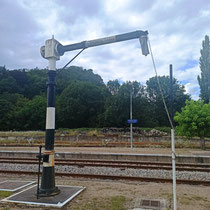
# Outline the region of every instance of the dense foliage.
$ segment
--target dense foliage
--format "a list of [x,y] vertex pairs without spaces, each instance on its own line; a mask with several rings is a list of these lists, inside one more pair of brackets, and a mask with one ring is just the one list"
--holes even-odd
[[175,117],[173,118],[178,122],[178,126],[176,128],[179,135],[181,135],[189,137],[210,137],[210,103],[206,104],[204,104],[204,102],[200,100],[196,101],[190,100],[192,101],[186,101],[186,106],[182,108],[181,113],[177,112]]
[[[91,70],[87,70],[80,67],[72,66],[57,74],[56,99],[56,128],[102,127],[122,127],[129,126],[126,122],[129,117],[130,94],[132,93],[133,103],[133,119],[138,119],[139,123],[135,126],[147,127],[164,126],[169,126],[160,95],[156,79],[155,77],[151,78],[143,85],[136,81],[132,82],[127,82],[120,84],[118,80],[110,81],[105,85],[102,78]],[[0,130],[45,130],[46,102],[46,93],[47,69],[34,69],[8,70],[4,67],[0,67]],[[173,112],[180,111],[185,104],[185,100],[190,98],[185,92],[184,87],[174,78],[174,97],[175,103]],[[167,105],[169,102],[169,77],[164,76],[159,78],[164,91],[164,95]]]
[[[196,101],[190,100],[192,101],[186,101],[186,106],[182,108],[181,113],[177,112],[175,117],[173,118],[178,122],[178,126],[176,128],[178,135],[185,136],[189,138],[196,137],[200,137],[203,141],[206,137],[210,137],[210,103],[206,104],[203,103],[205,102],[200,100]],[[205,144],[204,141],[202,147],[205,148]]]
[[210,45],[209,36],[205,36],[205,40],[202,43],[202,48],[200,52],[201,53],[200,62],[201,76],[198,76],[198,80],[200,87],[200,95],[201,99],[203,99],[205,103],[206,103],[210,102]]
[[[155,113],[158,126],[169,126],[168,119],[168,118],[165,111],[164,106],[161,95],[159,89],[157,79],[156,77],[152,77],[146,82],[147,86],[147,90],[150,102],[153,106],[154,107],[154,111],[153,112]],[[185,105],[185,101],[190,99],[190,96],[187,94],[185,92],[184,86],[179,83],[174,77],[173,80],[173,96],[174,100],[173,109],[173,114],[177,111],[181,111],[181,108]],[[169,109],[169,102],[169,85],[170,81],[169,76],[161,76],[163,77],[159,77],[159,82],[160,80],[161,87],[166,104]]]

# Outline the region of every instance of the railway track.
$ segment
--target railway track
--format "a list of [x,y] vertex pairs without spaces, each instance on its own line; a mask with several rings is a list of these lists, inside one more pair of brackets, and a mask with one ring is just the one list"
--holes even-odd
[[[104,175],[86,174],[67,173],[62,173],[58,172],[54,174],[57,176],[61,176],[77,178],[97,179],[110,180],[122,180],[133,181],[146,182],[165,183],[172,183],[172,179],[158,178],[143,177],[125,176]],[[210,186],[210,181],[193,180],[189,180],[177,179],[176,182],[178,184],[200,185],[206,186]],[[37,172],[29,171],[16,171],[4,170],[0,170],[0,174],[10,174],[33,175],[37,175]]]
[[[56,165],[67,166],[88,167],[104,167],[115,168],[126,169],[130,168],[137,169],[161,170],[168,170],[168,171],[172,170],[171,163],[159,162],[136,161],[124,161],[102,160],[97,160],[89,159],[91,160],[73,159],[56,159],[55,162]],[[176,166],[176,170],[179,171],[200,172],[210,172],[210,164],[197,164],[177,163]],[[4,158],[0,157],[0,163],[17,164],[29,164],[33,165],[38,163],[37,159],[31,158]]]

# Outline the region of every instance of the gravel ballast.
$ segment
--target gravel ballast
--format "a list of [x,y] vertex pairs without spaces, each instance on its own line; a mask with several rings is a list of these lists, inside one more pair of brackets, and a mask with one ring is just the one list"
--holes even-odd
[[[139,177],[158,178],[166,178],[171,179],[172,177],[172,171],[163,170],[163,169],[159,170],[141,169],[129,169],[131,168],[126,169],[103,167],[94,167],[86,166],[82,168],[81,167],[73,166],[62,166],[58,165],[60,166],[55,166],[55,172],[67,173],[80,174],[92,174],[96,175],[125,176]],[[208,172],[198,172],[180,171],[176,171],[176,175],[177,179],[192,180],[210,181],[210,173]],[[21,171],[31,171],[35,172],[38,171],[38,165],[11,164],[3,163],[0,166],[0,170]]]

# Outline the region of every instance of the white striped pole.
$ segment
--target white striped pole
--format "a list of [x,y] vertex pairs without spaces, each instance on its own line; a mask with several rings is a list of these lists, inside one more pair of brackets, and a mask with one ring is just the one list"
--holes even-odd
[[[60,191],[55,185],[54,159],[54,144],[55,122],[55,101],[56,79],[56,63],[57,57],[52,55],[48,58],[49,64],[48,68],[47,99],[46,123],[45,149],[43,157],[43,167],[41,185],[39,192],[39,196],[41,197],[48,196],[52,196],[58,194]],[[53,37],[51,40],[47,40],[45,48],[49,47],[50,51],[53,47],[54,49],[55,41]],[[49,49],[44,49],[47,50]]]
[[175,146],[174,133],[174,129],[171,129],[171,141],[172,157],[172,168],[173,184],[173,206],[174,206],[173,210],[177,210],[177,205],[176,190],[176,167],[175,160],[176,162],[175,158],[176,160],[175,151]]

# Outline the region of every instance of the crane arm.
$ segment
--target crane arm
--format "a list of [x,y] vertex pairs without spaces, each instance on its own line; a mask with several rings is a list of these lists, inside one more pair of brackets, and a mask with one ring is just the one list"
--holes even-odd
[[142,54],[145,55],[149,54],[149,52],[147,42],[147,38],[148,32],[146,31],[137,30],[137,31],[126,33],[118,35],[112,36],[107,37],[93,40],[85,41],[73,44],[63,46],[62,44],[58,43],[57,46],[57,53],[60,55],[58,56],[62,56],[65,52],[70,51],[92,47],[118,42],[125,41],[137,38],[139,38],[142,50]]

